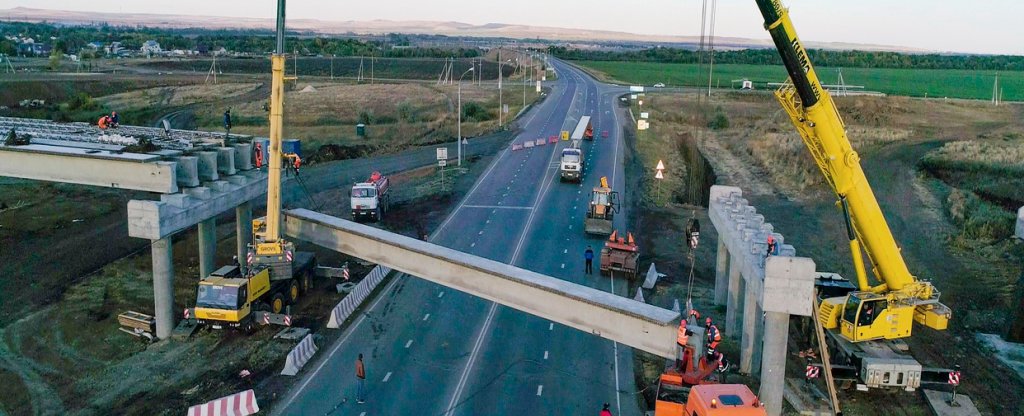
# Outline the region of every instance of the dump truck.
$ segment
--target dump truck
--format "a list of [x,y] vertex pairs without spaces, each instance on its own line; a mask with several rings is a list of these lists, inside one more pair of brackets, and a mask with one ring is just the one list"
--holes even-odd
[[639,254],[639,248],[636,244],[632,234],[627,232],[627,238],[618,237],[618,233],[616,229],[611,234],[601,251],[600,260],[600,273],[603,275],[609,275],[615,272],[623,273],[626,277],[631,279],[636,277]]
[[310,290],[316,267],[316,257],[310,252],[295,252],[287,272],[290,278],[284,279],[272,279],[273,266],[268,264],[252,266],[248,272],[243,274],[239,265],[224,266],[201,280],[198,285],[195,307],[192,311],[186,311],[186,315],[193,315],[198,323],[208,325],[215,329],[228,328],[240,329],[249,332],[256,326],[260,311],[281,315],[287,305],[291,305],[297,302],[300,296]]
[[601,185],[592,189],[588,210],[584,220],[584,230],[586,234],[603,235],[608,235],[612,234],[613,228],[613,218],[618,208],[618,192],[611,190],[606,177],[601,177]]
[[573,141],[571,145],[562,150],[560,162],[560,181],[569,181],[582,182],[585,169],[585,162],[579,141]]
[[371,174],[367,181],[354,184],[350,192],[350,202],[352,217],[355,221],[367,219],[375,222],[382,220],[384,214],[389,209],[390,196],[389,192],[390,188],[390,181],[388,177],[383,175],[376,171]]

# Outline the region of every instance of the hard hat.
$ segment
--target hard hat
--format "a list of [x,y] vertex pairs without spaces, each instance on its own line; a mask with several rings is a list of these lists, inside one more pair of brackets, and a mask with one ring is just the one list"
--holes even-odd
[[706,320],[706,325],[710,325],[712,324],[712,320],[711,317],[707,317]]
[[774,241],[774,237],[772,235],[768,235],[767,240],[769,243],[773,243]]

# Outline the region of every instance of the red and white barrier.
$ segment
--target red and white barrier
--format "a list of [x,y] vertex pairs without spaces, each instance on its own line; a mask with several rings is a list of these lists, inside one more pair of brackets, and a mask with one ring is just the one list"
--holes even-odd
[[818,378],[820,373],[820,368],[816,366],[810,365],[809,364],[806,368],[805,373],[805,377],[809,379]]
[[250,389],[245,391],[218,399],[199,405],[191,406],[188,411],[188,416],[248,416],[256,413],[260,410],[255,397],[254,391]]
[[519,144],[513,144],[512,146],[512,150],[515,151],[524,149],[523,148],[523,146]]
[[535,146],[535,142],[530,140],[527,141],[523,143],[523,145],[524,148],[531,148]]
[[343,322],[350,317],[353,312],[368,298],[370,294],[383,279],[392,269],[378,265],[361,281],[357,284],[353,290],[332,310],[327,327],[334,329],[338,329]]
[[954,371],[949,373],[948,382],[948,384],[955,385],[953,386],[958,386],[960,383],[960,378],[961,374],[960,371]]
[[555,135],[551,135],[553,136],[549,136],[548,141],[550,143],[557,143],[558,139],[559,138]]
[[537,146],[542,146],[546,144],[547,142],[542,138],[538,138],[540,139],[536,139],[535,144]]
[[300,369],[309,361],[318,350],[314,342],[311,333],[301,340],[287,356],[285,366],[281,373],[283,375],[295,376]]

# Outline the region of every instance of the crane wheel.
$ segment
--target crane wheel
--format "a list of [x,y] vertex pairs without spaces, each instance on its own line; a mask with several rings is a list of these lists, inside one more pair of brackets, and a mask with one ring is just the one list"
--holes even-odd
[[301,283],[300,288],[303,293],[308,293],[312,286],[311,281],[311,277],[309,271],[301,276]]
[[288,299],[288,304],[294,304],[298,301],[300,292],[300,287],[299,283],[297,279],[292,279],[289,284],[288,293],[287,291]]
[[275,293],[271,301],[271,312],[278,314],[282,312],[284,308],[285,304],[284,298],[281,293]]

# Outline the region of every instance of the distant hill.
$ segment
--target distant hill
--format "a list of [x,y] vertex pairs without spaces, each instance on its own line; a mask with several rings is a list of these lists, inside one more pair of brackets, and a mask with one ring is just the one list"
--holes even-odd
[[[503,37],[521,39],[542,39],[571,42],[592,41],[622,41],[652,44],[661,43],[696,44],[700,39],[696,36],[678,36],[652,35],[623,32],[495,23],[476,25],[458,22],[373,20],[369,21],[329,21],[314,19],[288,19],[289,30],[303,30],[326,34],[342,34],[346,33],[369,34],[401,33],[473,37]],[[166,28],[254,29],[273,29],[275,22],[273,18],[255,18],[179,15],[50,10],[19,7],[0,11],[0,18],[18,21],[72,24],[86,24],[137,25]],[[829,42],[806,42],[807,47],[818,49],[911,52],[929,52],[925,50],[896,46]],[[757,48],[772,47],[770,39],[754,39],[717,36],[715,42],[725,48]]]

